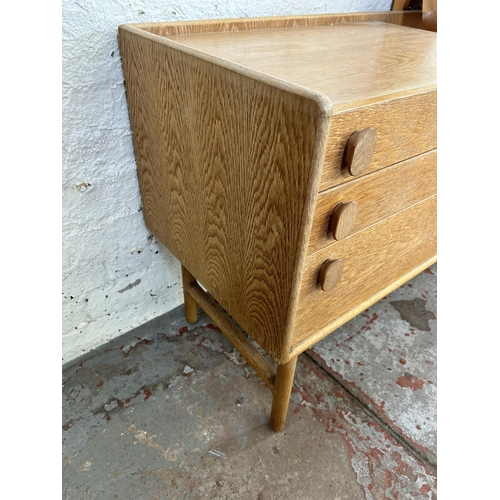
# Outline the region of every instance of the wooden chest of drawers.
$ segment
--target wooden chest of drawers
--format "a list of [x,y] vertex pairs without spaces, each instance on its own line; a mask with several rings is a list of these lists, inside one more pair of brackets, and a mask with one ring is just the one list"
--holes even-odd
[[419,29],[420,13],[368,13],[356,14],[129,25],[119,26],[120,43],[136,160],[146,223],[151,232],[182,262],[187,321],[196,321],[198,305],[202,306],[274,392],[270,426],[277,431],[284,426],[297,355],[436,261],[436,34]]

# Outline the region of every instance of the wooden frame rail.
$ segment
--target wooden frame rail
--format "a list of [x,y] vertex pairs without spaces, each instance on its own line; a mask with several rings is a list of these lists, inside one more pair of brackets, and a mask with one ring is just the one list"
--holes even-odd
[[251,343],[246,335],[229,315],[217,302],[212,296],[203,290],[194,277],[183,265],[182,273],[184,292],[185,314],[188,323],[195,323],[197,319],[197,304],[208,315],[264,382],[272,392],[273,399],[269,424],[271,428],[276,431],[282,430],[285,424],[287,411],[292,387],[297,357],[292,358],[289,362],[279,365],[275,368],[271,362]]

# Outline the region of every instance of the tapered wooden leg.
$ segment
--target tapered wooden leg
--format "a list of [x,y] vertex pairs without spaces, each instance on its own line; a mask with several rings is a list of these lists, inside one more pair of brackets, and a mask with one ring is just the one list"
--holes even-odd
[[192,274],[182,265],[182,275],[184,294],[184,301],[185,317],[188,323],[195,323],[198,318],[197,303],[191,296],[188,292],[189,286],[191,284],[196,283],[196,280]]
[[277,369],[275,382],[273,390],[273,399],[270,419],[269,424],[270,428],[275,431],[280,431],[284,428],[291,392],[294,376],[297,359],[297,356],[286,363],[278,366]]

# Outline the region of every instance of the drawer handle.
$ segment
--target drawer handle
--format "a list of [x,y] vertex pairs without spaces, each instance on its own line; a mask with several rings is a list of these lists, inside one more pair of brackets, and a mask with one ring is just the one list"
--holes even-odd
[[333,289],[338,283],[340,281],[343,269],[343,259],[338,259],[334,260],[330,259],[323,263],[320,269],[318,276],[318,281],[323,291],[329,291]]
[[372,127],[359,131],[355,131],[349,138],[346,145],[342,162],[352,176],[360,175],[366,170],[372,158],[374,152],[377,139],[377,131]]
[[329,224],[329,227],[332,232],[333,236],[336,240],[340,240],[350,235],[354,228],[358,211],[358,203],[353,201],[346,203],[339,203],[332,212]]

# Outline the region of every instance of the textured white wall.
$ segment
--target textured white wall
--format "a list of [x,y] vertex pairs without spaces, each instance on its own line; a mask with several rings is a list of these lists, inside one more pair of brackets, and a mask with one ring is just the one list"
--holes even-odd
[[358,0],[236,0],[189,0],[174,2],[155,0],[63,0],[63,270],[63,362],[69,361],[89,350],[181,304],[182,294],[179,263],[145,228],[135,166],[117,37],[117,26],[123,23],[285,15],[359,11],[390,10],[391,0],[366,1]]

